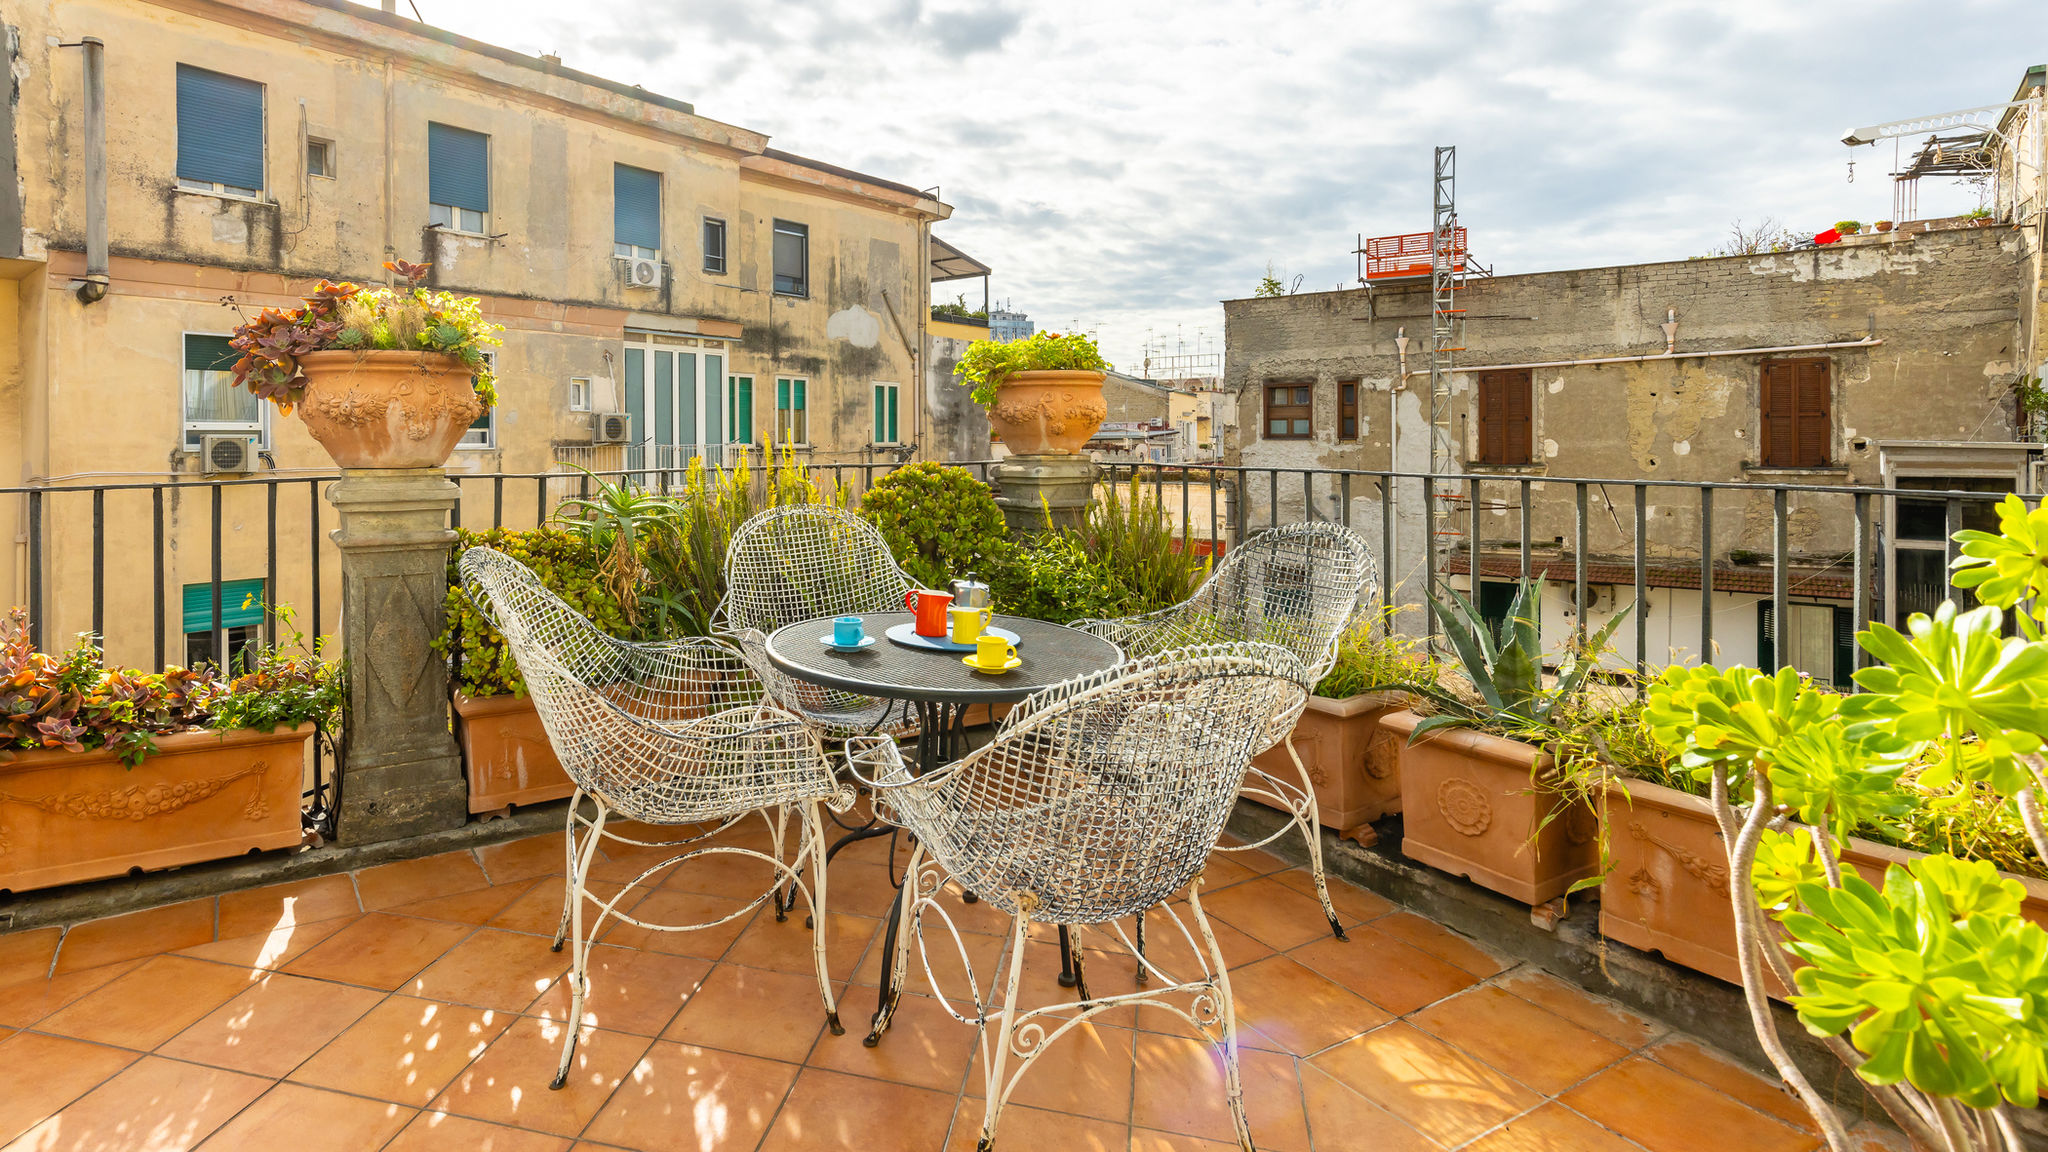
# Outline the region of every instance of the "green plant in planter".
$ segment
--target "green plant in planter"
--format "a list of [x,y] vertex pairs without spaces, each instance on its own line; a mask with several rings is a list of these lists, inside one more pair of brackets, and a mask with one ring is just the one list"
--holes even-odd
[[308,645],[303,633],[294,626],[295,614],[287,605],[272,609],[286,638],[283,642],[245,649],[240,659],[241,673],[219,686],[208,702],[214,728],[266,731],[312,722],[322,733],[336,732],[346,694],[341,665],[326,657],[330,636]]
[[613,592],[601,557],[586,538],[557,529],[541,528],[521,531],[457,529],[451,557],[444,632],[434,641],[434,650],[453,661],[452,677],[458,689],[471,698],[526,693],[524,681],[502,637],[473,605],[466,594],[455,562],[466,548],[480,545],[501,551],[531,568],[543,585],[607,632],[622,636],[631,634],[625,610]]
[[1835,222],[1834,229],[1843,235],[1851,235],[1858,234],[1861,230],[1862,226],[1861,222],[1853,220],[1844,220]]
[[[1946,1152],[2016,1152],[2021,1143],[2009,1109],[2034,1107],[2048,1073],[2048,934],[2020,914],[2024,889],[1986,863],[1936,854],[1892,870],[1875,886],[1841,866],[1842,838],[1851,827],[1889,824],[1914,810],[1905,768],[1917,764],[1919,783],[1960,789],[1961,803],[1991,799],[2015,806],[2037,859],[2048,855],[2040,808],[2048,780],[2041,735],[2048,732],[2048,643],[2040,639],[2048,604],[2036,596],[2048,552],[2039,516],[2014,497],[2000,505],[2000,533],[1962,532],[1955,584],[1975,588],[1984,607],[1913,616],[1904,632],[1875,623],[1857,641],[1885,664],[1856,672],[1860,694],[1841,700],[1785,672],[1770,677],[1747,669],[1672,669],[1651,688],[1646,723],[1696,776],[1703,776],[1727,847],[1739,958],[1755,1031],[1777,1069],[1812,1111],[1832,1149],[1850,1148],[1840,1121],[1785,1052],[1765,997],[1766,975],[1796,992],[1790,1000],[1801,1021],[1869,1086],[1873,1097],[1918,1147]],[[2021,636],[2002,636],[2007,609],[2015,610]],[[1807,962],[1794,973],[1787,956]]]
[[1106,371],[1111,365],[1102,357],[1094,340],[1085,334],[1064,334],[1039,332],[1027,338],[1006,342],[991,340],[975,340],[954,368],[955,376],[972,389],[972,400],[986,408],[995,404],[997,388],[1016,372],[1047,370]]
[[1063,534],[1048,533],[1023,542],[1014,548],[1010,560],[988,574],[996,609],[1005,613],[1062,624],[1079,619],[1115,617],[1130,597],[1126,591],[1114,588],[1075,540]]
[[0,624],[0,760],[11,759],[14,750],[61,749],[78,752],[107,747],[131,768],[156,749],[152,737],[203,725],[213,685],[204,672],[171,667],[158,674],[105,668],[101,652],[89,634],[82,634],[73,648],[59,657],[40,651],[32,643],[26,611],[17,607]]
[[1384,610],[1374,616],[1362,618],[1340,637],[1336,660],[1314,690],[1316,696],[1331,699],[1341,699],[1421,681],[1435,681],[1441,672],[1441,663],[1423,651],[1419,644],[1399,634],[1390,624],[1394,611]]
[[1115,614],[1129,615],[1170,607],[1185,601],[1209,575],[1211,558],[1188,549],[1176,538],[1173,521],[1161,504],[1157,491],[1147,492],[1134,474],[1125,486],[1100,490],[1086,510],[1080,525],[1068,533],[1110,587],[1128,597]]
[[1537,617],[1541,584],[1522,579],[1506,615],[1495,629],[1466,597],[1448,587],[1449,604],[1431,597],[1430,607],[1440,623],[1463,672],[1479,698],[1478,705],[1447,689],[1434,679],[1419,678],[1401,686],[1429,700],[1439,713],[1424,719],[1411,733],[1411,743],[1437,728],[1454,727],[1528,730],[1554,727],[1581,692],[1613,634],[1632,609],[1623,608],[1596,635],[1567,653],[1552,687],[1544,684],[1540,634]]
[[904,570],[926,588],[944,588],[945,582],[970,572],[990,574],[1009,563],[1012,550],[1005,521],[988,487],[965,469],[926,461],[896,469],[875,482],[862,499],[858,513],[878,529]]

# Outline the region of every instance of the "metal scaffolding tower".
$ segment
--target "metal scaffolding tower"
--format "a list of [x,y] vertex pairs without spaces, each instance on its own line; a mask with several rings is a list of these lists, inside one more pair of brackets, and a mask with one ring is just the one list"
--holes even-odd
[[1449,492],[1439,493],[1437,477],[1453,475],[1457,470],[1457,441],[1452,424],[1453,409],[1450,390],[1456,352],[1463,351],[1464,309],[1458,306],[1456,292],[1461,287],[1462,273],[1455,195],[1455,146],[1439,146],[1434,153],[1433,222],[1431,250],[1431,314],[1429,364],[1430,453],[1425,498],[1430,550],[1435,551],[1439,542],[1460,535],[1456,513],[1462,496],[1453,481]]

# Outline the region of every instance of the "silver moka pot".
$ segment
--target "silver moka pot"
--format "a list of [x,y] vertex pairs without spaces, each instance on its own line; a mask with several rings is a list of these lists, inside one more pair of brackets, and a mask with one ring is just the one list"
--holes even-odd
[[975,580],[975,574],[971,571],[964,577],[950,581],[949,588],[952,595],[952,605],[957,607],[978,608],[990,607],[991,601],[990,585]]

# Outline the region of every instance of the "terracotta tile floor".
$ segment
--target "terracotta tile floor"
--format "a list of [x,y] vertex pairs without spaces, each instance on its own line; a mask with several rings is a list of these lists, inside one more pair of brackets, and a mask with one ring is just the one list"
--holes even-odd
[[[884,840],[854,845],[834,862],[831,958],[848,1034],[825,1032],[800,915],[780,924],[766,908],[723,929],[677,937],[621,926],[594,953],[594,989],[569,1087],[547,1090],[562,1038],[564,957],[547,951],[560,896],[561,838],[546,836],[77,925],[0,936],[0,1149],[42,1152],[548,1150],[972,1150],[983,1112],[975,1035],[931,998],[921,967],[883,1045],[864,1048],[890,889]],[[1261,853],[1219,858],[1204,896],[1234,970],[1246,1097],[1255,1140],[1274,1152],[1347,1149],[1567,1152],[1812,1149],[1819,1143],[1786,1093],[1714,1051],[1357,889],[1338,886],[1351,942],[1322,934],[1305,874]],[[1164,1012],[1119,1009],[1061,1038],[1022,1082],[1002,1131],[1005,1148],[1155,1152],[1232,1147],[1214,1054]],[[715,877],[656,874],[626,896],[641,908],[677,913],[723,910],[746,878],[727,855]],[[954,905],[970,957],[987,988],[1003,924],[986,906]],[[1089,975],[1098,992],[1132,990],[1132,965],[1091,932]],[[1062,997],[1050,934],[1027,947],[1027,997]],[[605,870],[614,893],[648,862],[623,855]],[[933,956],[942,980],[961,971],[957,956]]]

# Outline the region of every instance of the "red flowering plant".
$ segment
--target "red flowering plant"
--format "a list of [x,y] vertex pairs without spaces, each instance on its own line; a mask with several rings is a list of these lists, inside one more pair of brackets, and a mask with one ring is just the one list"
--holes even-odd
[[496,403],[495,376],[485,353],[500,344],[501,326],[484,321],[478,299],[430,289],[421,284],[431,266],[396,260],[383,266],[405,281],[401,289],[366,288],[353,283],[322,280],[300,308],[267,309],[237,328],[229,344],[241,354],[234,367],[234,382],[289,413],[304,397],[305,379],[298,359],[311,352],[341,350],[364,352],[386,350],[431,352],[454,356],[471,369],[478,396],[487,408]]

